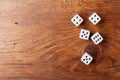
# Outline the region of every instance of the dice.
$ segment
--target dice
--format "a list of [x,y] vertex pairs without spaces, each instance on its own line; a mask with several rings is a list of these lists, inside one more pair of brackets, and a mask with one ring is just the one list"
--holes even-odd
[[90,21],[95,25],[99,22],[101,21],[101,17],[96,13],[94,12],[89,18]]
[[93,58],[91,55],[86,52],[85,52],[81,58],[81,60],[84,64],[88,65],[92,62]]
[[80,33],[79,38],[86,40],[88,40],[90,35],[90,31],[89,30],[81,29]]
[[91,37],[92,41],[96,44],[98,44],[102,42],[103,41],[103,37],[101,36],[99,32],[94,33]]
[[[81,29],[79,36],[79,38],[86,40],[88,40],[90,36],[90,31],[89,30]],[[96,13],[94,12],[89,18],[90,21],[95,25],[99,22],[101,21],[101,17]],[[71,19],[71,22],[78,27],[83,21],[83,18],[77,14]],[[93,34],[91,38],[94,43],[97,44],[101,43],[103,40],[102,36],[97,32],[94,34]]]
[[77,27],[83,22],[83,18],[77,14],[71,19],[71,22],[77,26]]

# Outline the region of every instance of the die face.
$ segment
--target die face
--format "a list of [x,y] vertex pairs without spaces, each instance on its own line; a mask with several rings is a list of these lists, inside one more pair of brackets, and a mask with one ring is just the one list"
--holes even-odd
[[86,52],[85,52],[83,56],[82,55],[81,60],[84,64],[88,65],[92,62],[93,58],[93,57]]
[[71,22],[77,26],[79,26],[83,21],[82,17],[80,17],[77,13],[71,20]]
[[92,41],[96,44],[98,44],[102,42],[103,41],[103,37],[97,32],[91,36]]
[[88,40],[90,35],[90,31],[83,29],[81,29],[80,33],[79,38],[86,40]]
[[89,18],[90,21],[95,25],[99,22],[101,21],[101,18],[97,13],[93,13]]

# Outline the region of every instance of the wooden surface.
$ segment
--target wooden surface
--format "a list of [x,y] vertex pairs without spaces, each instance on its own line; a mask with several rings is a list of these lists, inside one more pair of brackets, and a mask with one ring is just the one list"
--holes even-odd
[[[119,80],[120,78],[120,0],[0,0],[0,80]],[[81,28],[91,30],[92,34],[96,32],[100,32],[104,38],[104,40],[100,45],[96,45],[90,40],[87,41],[79,39],[79,33]],[[94,57],[94,61],[88,66],[84,65],[80,60],[81,57],[85,51],[89,52]],[[70,20],[76,13],[80,14],[84,19],[84,23],[78,28],[72,24]],[[97,12],[101,16],[102,20],[100,23],[95,26],[87,19],[93,12]]]

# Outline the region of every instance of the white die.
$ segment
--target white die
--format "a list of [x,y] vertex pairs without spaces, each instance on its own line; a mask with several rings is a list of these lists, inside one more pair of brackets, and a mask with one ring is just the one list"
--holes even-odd
[[93,57],[86,52],[85,52],[81,58],[81,60],[84,64],[88,65],[92,62],[93,58]]
[[103,41],[103,37],[97,32],[95,33],[91,36],[92,41],[96,44],[98,44],[102,42]]
[[95,25],[99,22],[101,21],[101,17],[96,13],[94,12],[89,18],[90,21]]
[[79,26],[83,21],[82,17],[77,14],[71,19],[71,22],[77,26]]
[[80,33],[79,38],[86,40],[88,40],[90,35],[90,31],[89,30],[81,29]]

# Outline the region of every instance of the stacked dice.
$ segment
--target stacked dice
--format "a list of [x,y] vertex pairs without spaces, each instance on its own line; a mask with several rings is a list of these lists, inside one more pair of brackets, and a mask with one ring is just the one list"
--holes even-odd
[[[94,43],[95,44],[97,45],[103,41],[103,38],[99,32],[94,33],[91,37],[90,36],[90,31],[89,30],[81,29],[79,37],[80,39],[89,40],[89,36],[91,39]],[[81,58],[81,61],[87,65],[88,65],[92,62],[93,58],[89,53],[85,52]],[[74,25],[78,27],[79,25],[83,23],[84,20],[83,19],[80,15],[76,14],[71,20],[71,21]],[[87,19],[89,19],[92,24],[93,22],[93,25],[95,25],[101,21],[101,17],[96,13],[95,12]]]

